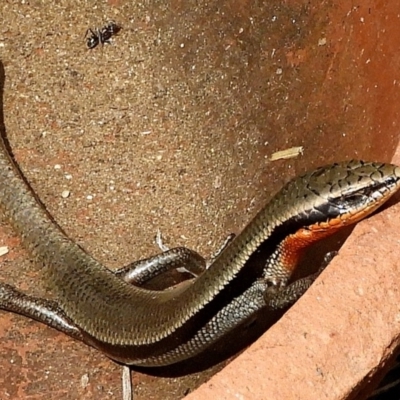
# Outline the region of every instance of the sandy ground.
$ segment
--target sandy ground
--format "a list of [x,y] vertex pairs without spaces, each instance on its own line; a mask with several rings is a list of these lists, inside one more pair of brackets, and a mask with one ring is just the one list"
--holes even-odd
[[[380,119],[380,110],[372,107],[367,89],[366,74],[353,74],[356,66],[372,57],[369,49],[361,53],[362,41],[344,24],[332,25],[330,17],[334,14],[345,20],[354,16],[326,1],[314,8],[305,1],[271,1],[264,5],[245,1],[181,2],[81,1],[63,0],[56,2],[3,0],[0,9],[0,58],[4,65],[5,77],[2,109],[7,135],[15,156],[25,175],[48,209],[67,233],[104,264],[114,268],[159,252],[153,241],[158,228],[163,233],[167,245],[191,247],[207,257],[220,245],[227,233],[240,231],[262,205],[287,179],[308,168],[335,160],[358,157],[389,160],[396,139],[388,135],[384,145],[375,128]],[[0,398],[62,398],[67,399],[120,398],[120,368],[100,354],[45,327],[17,316],[0,313]],[[0,278],[32,293],[43,294],[37,267],[32,263],[9,226],[3,222],[0,228],[0,245],[9,245],[9,253],[0,259]],[[176,399],[184,396],[214,371],[187,375],[182,370],[168,377],[134,373],[137,399]],[[87,28],[104,26],[111,19],[123,26],[111,45],[88,50],[83,39]],[[274,152],[301,145],[304,153],[293,159],[268,162]]]

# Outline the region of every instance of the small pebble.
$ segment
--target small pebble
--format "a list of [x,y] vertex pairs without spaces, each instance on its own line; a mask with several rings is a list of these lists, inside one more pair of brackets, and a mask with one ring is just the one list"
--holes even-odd
[[8,246],[0,246],[0,256],[6,255],[9,251],[9,250]]
[[89,382],[89,376],[88,374],[84,374],[83,376],[82,374],[81,381],[81,386],[82,388],[86,388],[88,386]]

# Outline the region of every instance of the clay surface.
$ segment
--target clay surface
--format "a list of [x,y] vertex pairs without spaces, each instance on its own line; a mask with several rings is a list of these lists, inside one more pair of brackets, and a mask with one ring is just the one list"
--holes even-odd
[[[290,178],[315,166],[339,160],[357,158],[390,161],[399,139],[400,68],[398,47],[400,6],[397,0],[358,2],[348,0],[313,3],[305,0],[254,2],[232,0],[135,2],[119,0],[77,2],[70,0],[52,2],[3,0],[0,7],[0,59],[4,66],[1,108],[7,137],[15,157],[26,177],[57,222],[75,240],[110,269],[159,252],[153,240],[158,228],[163,232],[167,246],[185,245],[209,257],[231,231],[237,234],[271,196]],[[0,398],[116,399],[121,396],[120,368],[102,355],[44,326],[0,311]],[[260,356],[275,354],[274,363],[280,362],[280,371],[272,375],[268,364],[258,367],[256,386],[243,380],[253,371],[250,365],[231,377],[256,398],[255,388],[265,380],[270,388],[296,386],[287,376],[289,369],[314,371],[316,381],[302,381],[317,393],[331,387],[323,382],[344,381],[336,369],[345,370],[349,394],[357,381],[372,366],[363,358],[370,348],[366,337],[354,345],[360,354],[347,365],[303,362],[299,348],[288,365],[275,353],[295,340],[329,358],[342,353],[344,344],[351,344],[359,331],[342,336],[342,330],[362,325],[364,334],[377,332],[362,317],[338,315],[348,308],[331,309],[339,300],[311,291],[304,300],[317,302],[298,315],[295,307],[268,334],[270,344]],[[133,373],[137,399],[179,399],[204,382],[222,365],[203,371],[193,371],[191,364],[181,368]],[[0,279],[13,284],[30,293],[50,297],[41,284],[40,267],[34,264],[5,220],[0,223],[0,246],[9,246],[9,253],[0,258]],[[337,277],[342,299],[364,298],[371,312],[383,319],[382,297],[369,304],[363,294],[354,295],[362,283],[388,279],[382,256],[374,255],[372,271],[364,266],[362,276]],[[111,19],[124,27],[111,44],[88,51],[83,38],[88,27],[103,27]],[[354,271],[354,267],[343,267],[339,257],[313,290],[322,290],[323,280]],[[302,146],[302,153],[291,159],[270,161],[274,152]],[[220,375],[224,396],[234,396],[237,390]],[[324,343],[320,318],[340,325],[327,327]],[[374,250],[387,254],[389,250],[374,243]],[[242,356],[250,361],[256,359],[251,350]],[[281,322],[291,329],[282,334]],[[389,237],[385,227],[379,238]],[[377,366],[383,355],[373,360]],[[313,324],[306,328],[303,319]],[[335,293],[339,289],[329,281]]]

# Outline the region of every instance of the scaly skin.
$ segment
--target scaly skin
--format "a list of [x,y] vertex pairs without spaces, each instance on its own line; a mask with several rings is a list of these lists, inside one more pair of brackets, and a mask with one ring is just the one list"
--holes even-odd
[[[53,302],[26,296],[7,285],[0,286],[0,308],[23,314],[52,326],[102,351],[110,357],[123,363],[149,366],[171,364],[199,353],[237,326],[249,320],[254,314],[277,304],[287,305],[298,298],[310,284],[310,280],[298,283],[295,290],[285,287],[302,249],[320,238],[332,233],[342,226],[357,222],[378,208],[400,187],[400,168],[389,164],[369,163],[354,161],[336,164],[321,168],[296,178],[283,187],[232,242],[228,245],[205,272],[188,284],[161,292],[151,291],[129,284],[95,260],[73,241],[69,239],[51,217],[23,179],[1,140],[0,151],[0,206],[38,263],[43,266],[43,281],[53,292],[57,300]],[[269,247],[264,268],[257,268],[247,262],[260,246]],[[272,284],[277,293],[271,298],[269,289]]]

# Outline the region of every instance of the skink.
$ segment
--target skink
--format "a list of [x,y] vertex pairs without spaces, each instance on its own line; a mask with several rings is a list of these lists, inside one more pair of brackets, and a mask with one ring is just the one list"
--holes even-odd
[[[389,164],[355,161],[338,163],[314,170],[296,178],[285,185],[255,217],[236,238],[232,240],[207,269],[195,279],[175,288],[163,291],[146,290],[122,279],[140,284],[148,278],[138,278],[124,270],[114,273],[99,263],[67,236],[53,220],[22,177],[20,171],[10,155],[2,138],[0,148],[0,206],[34,257],[43,267],[43,281],[56,297],[54,302],[25,295],[7,284],[0,284],[0,308],[34,318],[98,349],[114,360],[127,364],[153,366],[172,364],[200,353],[235,327],[248,321],[255,313],[272,308],[284,307],[296,300],[311,284],[312,279],[306,279],[287,284],[294,270],[302,250],[313,242],[333,233],[342,227],[357,222],[378,208],[400,187],[400,168]],[[150,277],[178,264],[201,263],[201,257],[183,248],[137,263],[149,272]],[[264,266],[257,267],[247,261],[262,247],[266,253]]]

